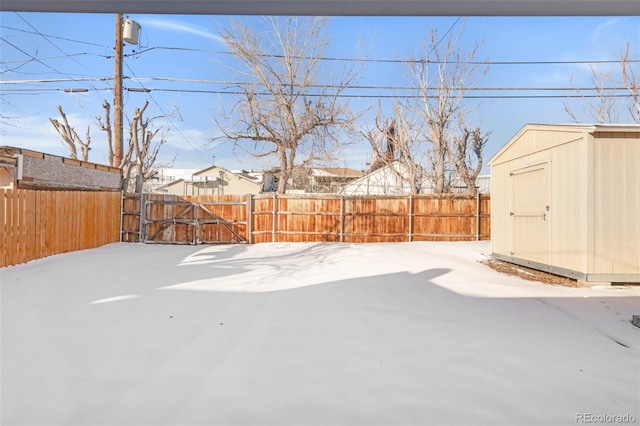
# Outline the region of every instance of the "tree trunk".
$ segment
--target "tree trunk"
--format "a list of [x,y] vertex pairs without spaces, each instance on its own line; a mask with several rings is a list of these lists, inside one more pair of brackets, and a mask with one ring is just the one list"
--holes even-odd
[[438,146],[435,173],[435,184],[434,193],[440,194],[445,192],[445,165],[446,155],[445,151],[442,146]]

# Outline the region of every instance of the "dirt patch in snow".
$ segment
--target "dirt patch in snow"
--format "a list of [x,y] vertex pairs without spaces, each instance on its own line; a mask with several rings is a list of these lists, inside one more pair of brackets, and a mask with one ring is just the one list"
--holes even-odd
[[537,270],[506,262],[494,259],[491,259],[480,262],[501,273],[513,276],[517,276],[523,279],[541,282],[547,284],[560,285],[572,287],[577,287],[577,283],[576,280]]

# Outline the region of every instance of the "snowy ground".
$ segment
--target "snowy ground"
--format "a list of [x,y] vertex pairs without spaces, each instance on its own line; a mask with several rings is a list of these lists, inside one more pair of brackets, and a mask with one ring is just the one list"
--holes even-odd
[[320,244],[275,244],[220,246],[170,246],[115,244],[96,249],[56,256],[1,270],[1,425],[37,424],[46,425],[360,425],[501,424],[505,425],[580,424],[587,420],[640,420],[640,329],[629,323],[633,314],[640,314],[640,288],[571,288],[530,282],[500,274],[479,263],[491,249],[489,243]]

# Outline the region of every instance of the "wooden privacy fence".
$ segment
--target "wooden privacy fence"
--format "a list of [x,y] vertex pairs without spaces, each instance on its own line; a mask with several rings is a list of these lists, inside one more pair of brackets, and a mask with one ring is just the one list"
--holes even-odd
[[189,197],[152,194],[133,195],[109,192],[29,190],[0,190],[0,268],[55,254],[96,247],[116,241],[182,244],[217,243],[304,242],[357,242],[442,241],[484,240],[490,237],[490,199],[487,194],[474,197],[429,195],[349,197],[305,195],[232,195]]
[[123,203],[123,241],[183,244],[244,242],[249,243],[274,242],[352,242],[453,241],[484,240],[490,238],[490,196],[481,195],[475,197],[422,195],[351,197],[307,195],[273,195],[241,196],[237,195],[186,197],[155,195],[125,196]]
[[0,267],[14,265],[55,254],[97,247],[106,244],[119,241],[120,211],[120,192],[25,190],[0,189],[0,244],[1,248]]

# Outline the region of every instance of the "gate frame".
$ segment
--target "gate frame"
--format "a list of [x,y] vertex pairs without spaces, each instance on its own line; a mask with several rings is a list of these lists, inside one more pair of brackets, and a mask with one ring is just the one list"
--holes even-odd
[[[140,242],[151,244],[186,244],[190,245],[211,244],[247,244],[249,239],[245,236],[232,228],[236,225],[243,225],[250,227],[249,223],[250,213],[247,221],[231,221],[227,220],[210,210],[207,206],[214,205],[246,205],[248,202],[190,201],[185,199],[173,200],[156,200],[148,199],[143,195],[141,202]],[[217,240],[211,241],[206,241],[200,240],[200,225],[214,224],[218,226],[222,225],[237,239],[226,241]],[[185,224],[193,229],[192,238],[188,241],[175,241],[155,240],[156,237],[164,232],[172,226],[177,224]],[[176,215],[169,218],[152,220],[148,218],[148,207],[153,204],[169,204],[182,205],[187,206]],[[163,226],[151,236],[149,234],[149,224],[159,223],[167,226]],[[200,210],[202,210],[214,218],[208,219],[204,219],[200,217]],[[194,218],[184,219],[179,218],[192,211],[194,214]]]

